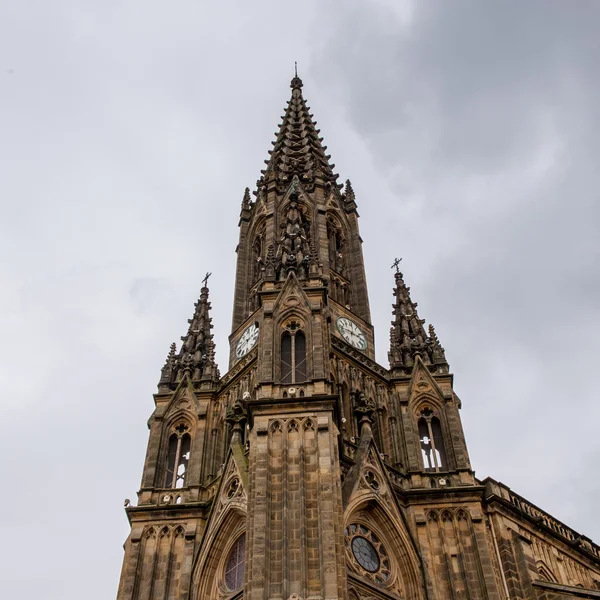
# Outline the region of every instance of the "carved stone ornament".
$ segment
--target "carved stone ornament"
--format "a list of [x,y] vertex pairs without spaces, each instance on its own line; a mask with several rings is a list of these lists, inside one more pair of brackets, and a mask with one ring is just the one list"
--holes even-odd
[[226,416],[226,421],[232,425],[239,424],[246,420],[247,416],[246,409],[246,402],[242,399],[237,399],[227,411]]
[[360,391],[354,391],[353,394],[353,403],[355,412],[370,418],[376,409],[375,403],[372,399],[368,398],[364,392]]

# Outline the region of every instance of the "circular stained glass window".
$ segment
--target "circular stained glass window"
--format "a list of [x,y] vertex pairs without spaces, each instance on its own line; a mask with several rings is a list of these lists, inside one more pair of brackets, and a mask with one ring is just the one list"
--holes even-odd
[[390,559],[379,537],[372,530],[361,524],[356,523],[348,525],[344,532],[347,558],[354,570],[378,584],[388,586],[392,581],[392,576]]
[[353,554],[359,564],[369,572],[374,573],[379,570],[380,562],[377,551],[373,545],[366,538],[359,536],[353,538],[351,547]]
[[245,533],[240,536],[231,549],[225,565],[225,586],[231,591],[239,590],[243,585],[244,580],[245,558],[245,547],[246,535]]

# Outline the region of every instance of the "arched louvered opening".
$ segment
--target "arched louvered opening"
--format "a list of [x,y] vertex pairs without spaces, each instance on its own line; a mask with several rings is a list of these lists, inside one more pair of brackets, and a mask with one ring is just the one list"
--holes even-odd
[[293,383],[293,373],[292,350],[292,335],[288,332],[283,334],[281,342],[281,384],[289,384]]
[[421,417],[418,422],[419,434],[423,466],[426,471],[434,471],[447,470],[448,466],[447,462],[444,442],[440,422],[438,418],[433,415],[432,411],[428,409],[424,409],[421,413]]
[[168,488],[181,488],[185,486],[191,447],[191,438],[187,431],[188,429],[186,424],[179,424],[169,438],[169,442],[167,458],[167,463],[165,471],[165,477],[164,486]]
[[306,380],[306,339],[303,332],[301,330],[295,334],[294,338],[295,354],[294,352],[295,364],[294,363],[295,370],[294,383],[302,382]]
[[306,337],[302,331],[296,331],[292,332],[286,331],[283,335],[281,341],[281,384],[291,384],[300,383],[306,381],[307,373],[306,342]]

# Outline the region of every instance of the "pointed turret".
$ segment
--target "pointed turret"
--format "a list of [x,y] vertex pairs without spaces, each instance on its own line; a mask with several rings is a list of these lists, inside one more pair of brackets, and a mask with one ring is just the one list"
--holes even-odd
[[409,287],[405,284],[402,273],[399,269],[399,259],[393,264],[396,268],[393,313],[394,317],[390,334],[390,350],[388,354],[391,369],[408,375],[412,370],[417,355],[419,355],[425,364],[436,366],[438,372],[448,372],[448,365],[445,358],[444,350],[438,339],[433,326],[429,325],[429,336],[426,332],[424,326],[425,320],[419,318],[417,310],[417,304],[411,300]]
[[174,342],[170,345],[170,349],[164,366],[161,371],[161,377],[159,385],[169,385],[173,378],[173,370],[175,365],[176,351],[176,343]]
[[291,80],[292,95],[285,111],[279,131],[273,144],[274,148],[269,152],[270,158],[265,161],[267,166],[258,182],[259,189],[273,181],[281,191],[286,191],[296,174],[306,190],[311,191],[316,183],[327,184],[334,184],[339,176],[333,172],[335,165],[329,163],[330,155],[325,154],[327,147],[322,145],[323,138],[319,137],[320,130],[316,129],[316,124],[302,95],[302,81],[297,75]]
[[250,189],[246,186],[241,204],[240,218],[249,217],[250,214],[253,207],[252,199],[251,198]]
[[349,179],[346,182],[345,188],[343,196],[344,202],[344,207],[347,212],[353,212],[357,209],[355,194],[351,183]]
[[189,325],[187,334],[181,338],[182,344],[180,351],[176,354],[176,345],[172,344],[165,366],[163,367],[160,385],[175,385],[187,374],[193,382],[206,381],[219,381],[219,371],[215,361],[215,345],[211,331],[213,327],[210,313],[209,290],[207,286],[208,274],[198,300],[195,304],[195,310],[192,318],[188,320]]

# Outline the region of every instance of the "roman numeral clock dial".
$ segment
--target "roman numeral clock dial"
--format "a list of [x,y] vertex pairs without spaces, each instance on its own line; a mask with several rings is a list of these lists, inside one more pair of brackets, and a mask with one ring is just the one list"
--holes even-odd
[[236,357],[239,359],[246,355],[256,344],[258,339],[259,330],[257,324],[252,324],[244,331],[239,340],[236,346]]
[[366,336],[357,324],[345,317],[339,317],[336,322],[336,326],[338,331],[344,340],[353,347],[362,351],[367,350],[367,341]]

